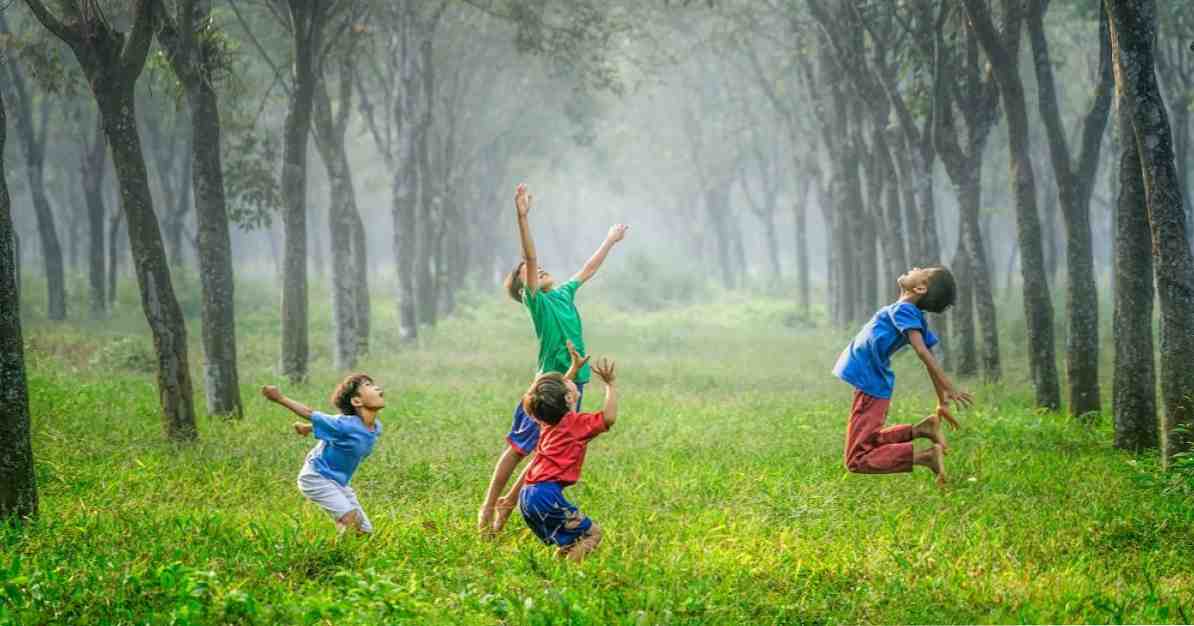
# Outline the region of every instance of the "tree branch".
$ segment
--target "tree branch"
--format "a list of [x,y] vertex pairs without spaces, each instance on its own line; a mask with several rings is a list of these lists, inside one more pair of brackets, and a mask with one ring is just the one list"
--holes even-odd
[[41,24],[59,38],[73,47],[81,41],[79,33],[74,29],[69,29],[49,11],[45,7],[41,0],[25,0],[27,5]]

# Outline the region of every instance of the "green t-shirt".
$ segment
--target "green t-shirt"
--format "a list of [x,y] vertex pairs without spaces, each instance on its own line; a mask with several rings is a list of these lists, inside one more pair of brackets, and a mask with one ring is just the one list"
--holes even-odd
[[[570,339],[582,356],[586,354],[580,315],[574,304],[574,294],[581,284],[575,280],[570,280],[550,291],[539,291],[533,295],[525,286],[523,290],[523,301],[530,313],[539,342],[538,364],[540,373],[556,372],[566,373],[572,362],[565,342]],[[576,383],[588,383],[590,376],[590,369],[587,362],[576,376]]]

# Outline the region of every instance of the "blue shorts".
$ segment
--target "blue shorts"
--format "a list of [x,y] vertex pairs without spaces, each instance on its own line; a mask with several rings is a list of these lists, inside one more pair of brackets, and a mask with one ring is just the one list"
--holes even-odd
[[[506,437],[508,443],[525,457],[535,451],[539,437],[540,431],[539,424],[525,412],[520,399],[514,411],[511,428]],[[585,383],[576,383],[579,394],[577,402],[577,409],[579,412],[583,397]]]
[[529,528],[546,544],[564,547],[571,545],[587,533],[593,525],[592,521],[564,498],[562,485],[556,481],[526,485],[520,492],[520,511]]

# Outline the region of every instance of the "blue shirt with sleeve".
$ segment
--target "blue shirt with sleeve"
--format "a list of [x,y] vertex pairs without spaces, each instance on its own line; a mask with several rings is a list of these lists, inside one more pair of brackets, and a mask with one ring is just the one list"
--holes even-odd
[[370,430],[357,415],[344,415],[330,416],[316,411],[311,414],[311,421],[314,436],[319,442],[308,454],[306,461],[317,473],[343,486],[347,486],[354,472],[362,460],[371,453],[377,438],[382,433],[382,423],[378,420],[374,420],[374,429]]
[[911,330],[919,330],[922,334],[927,347],[932,348],[938,343],[938,339],[929,329],[924,314],[916,305],[906,302],[897,302],[880,309],[841,353],[833,369],[834,374],[860,391],[875,398],[890,399],[894,388],[895,376],[890,364],[891,356],[910,344],[906,334]]

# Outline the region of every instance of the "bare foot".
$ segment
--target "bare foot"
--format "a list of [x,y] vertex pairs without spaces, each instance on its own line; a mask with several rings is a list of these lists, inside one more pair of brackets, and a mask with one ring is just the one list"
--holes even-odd
[[501,531],[515,508],[513,504],[508,505],[500,502],[494,509],[494,515],[492,525],[492,530],[495,534]]
[[939,417],[935,414],[931,414],[915,425],[916,433],[918,437],[923,437],[928,438],[942,447],[943,453],[948,452],[948,444],[941,428],[941,422]]
[[946,476],[944,464],[944,450],[941,444],[935,444],[932,448],[926,451],[928,454],[925,465],[936,474],[936,482],[939,487],[943,487],[946,482]]

